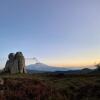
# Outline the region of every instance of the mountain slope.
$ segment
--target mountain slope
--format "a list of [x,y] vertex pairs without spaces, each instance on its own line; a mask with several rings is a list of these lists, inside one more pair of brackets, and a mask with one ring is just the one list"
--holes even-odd
[[27,71],[28,70],[41,71],[47,71],[51,72],[58,71],[65,71],[69,70],[69,68],[57,67],[49,66],[45,64],[41,63],[35,63],[37,64],[33,64],[26,66]]

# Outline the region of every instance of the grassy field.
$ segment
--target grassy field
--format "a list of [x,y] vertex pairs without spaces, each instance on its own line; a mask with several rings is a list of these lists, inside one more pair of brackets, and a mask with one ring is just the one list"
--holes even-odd
[[15,75],[1,75],[0,77],[1,82],[0,83],[0,100],[100,100],[100,75],[73,75],[55,74],[35,74],[29,75],[21,74],[23,75],[17,74]]

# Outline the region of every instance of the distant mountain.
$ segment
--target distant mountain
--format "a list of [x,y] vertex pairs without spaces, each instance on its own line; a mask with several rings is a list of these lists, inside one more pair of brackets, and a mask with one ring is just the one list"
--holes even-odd
[[38,71],[43,72],[49,72],[62,71],[67,71],[71,69],[67,68],[60,67],[48,66],[48,65],[41,63],[35,63],[37,64],[33,64],[26,66],[26,69],[32,71],[37,72],[35,71],[40,72]]
[[82,69],[74,68],[70,67],[70,68],[59,67],[49,66],[45,64],[41,63],[36,63],[34,64],[33,64],[26,66],[26,68],[29,74],[30,73],[40,73],[47,72],[54,73],[58,73],[71,74],[86,74],[91,73],[95,70],[87,68]]

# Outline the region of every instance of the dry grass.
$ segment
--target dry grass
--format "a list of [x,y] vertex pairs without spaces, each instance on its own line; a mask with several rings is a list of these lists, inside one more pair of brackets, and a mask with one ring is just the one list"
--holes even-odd
[[42,74],[24,75],[25,74],[21,75],[17,74],[15,75],[1,75],[1,77],[4,81],[4,82],[3,86],[1,83],[0,88],[0,100],[100,100],[100,75],[71,75],[53,74]]

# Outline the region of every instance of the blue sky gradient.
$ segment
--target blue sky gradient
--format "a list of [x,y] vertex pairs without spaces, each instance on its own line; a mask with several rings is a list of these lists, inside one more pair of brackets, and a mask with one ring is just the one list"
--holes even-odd
[[33,56],[37,57],[40,61],[50,65],[59,66],[81,66],[93,64],[98,61],[100,60],[100,0],[1,0],[0,3],[0,57],[7,57],[8,53],[12,52],[21,51],[24,53],[25,57],[33,57]]

